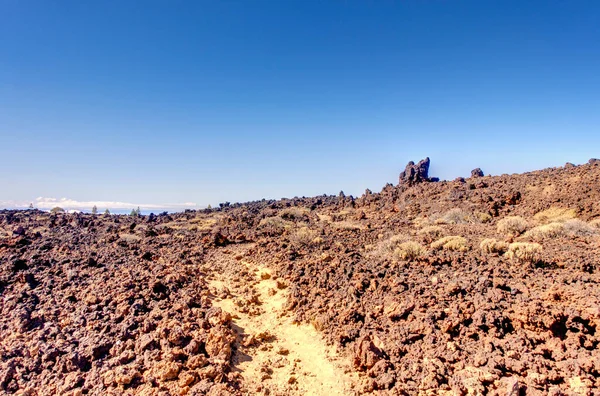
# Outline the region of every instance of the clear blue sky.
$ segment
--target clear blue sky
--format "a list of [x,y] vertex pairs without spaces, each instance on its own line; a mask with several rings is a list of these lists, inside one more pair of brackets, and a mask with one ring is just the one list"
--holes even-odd
[[335,193],[361,194],[366,187],[378,192],[386,182],[394,182],[407,161],[431,156],[433,175],[448,179],[467,175],[476,166],[491,174],[521,172],[600,156],[600,1],[339,1],[335,0],[159,1],[1,0],[0,13],[0,201],[29,201],[40,196],[86,201],[121,201],[135,203],[208,203]]

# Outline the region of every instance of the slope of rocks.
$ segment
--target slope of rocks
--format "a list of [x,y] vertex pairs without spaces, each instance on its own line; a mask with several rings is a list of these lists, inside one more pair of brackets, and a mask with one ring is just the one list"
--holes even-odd
[[[231,295],[215,284],[234,273],[236,296],[261,312],[253,293],[259,282],[245,267],[251,261],[286,286],[284,309],[298,323],[311,325],[341,355],[351,360],[356,377],[353,388],[356,393],[427,395],[449,394],[498,395],[538,394],[593,395],[600,386],[600,338],[596,331],[600,322],[600,162],[592,161],[586,165],[554,168],[518,175],[486,176],[477,168],[470,178],[435,182],[420,165],[409,164],[399,185],[386,185],[380,193],[365,192],[361,197],[340,195],[227,204],[215,210],[146,217],[51,214],[34,211],[0,211],[0,388],[4,393],[49,394],[196,394],[301,393],[307,389],[271,387],[269,380],[258,388],[237,358],[241,350],[250,357],[259,349],[240,345],[240,322],[222,305]],[[245,253],[228,261],[218,258],[240,249]]]
[[0,357],[0,388],[3,392],[46,395],[65,394],[95,394],[128,393],[153,394],[153,390],[163,389],[170,394],[203,394],[211,391],[217,395],[231,389],[236,377],[229,373],[231,346],[234,338],[229,317],[210,303],[205,276],[199,269],[203,253],[200,233],[180,234],[167,227],[159,227],[142,219],[113,216],[52,215],[35,211],[25,212],[5,212],[0,215],[0,223],[8,234],[0,240]]

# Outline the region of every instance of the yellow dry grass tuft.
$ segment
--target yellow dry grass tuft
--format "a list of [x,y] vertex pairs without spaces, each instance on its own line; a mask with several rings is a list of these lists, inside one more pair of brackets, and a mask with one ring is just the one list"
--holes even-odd
[[523,236],[526,238],[529,238],[535,241],[540,242],[544,240],[554,238],[563,235],[565,231],[563,223],[551,223],[535,227],[526,232]]
[[491,222],[492,218],[492,217],[489,213],[477,212],[476,211],[475,216],[479,222],[483,223],[487,223]]
[[332,217],[329,215],[317,213],[317,216],[320,222],[321,221],[327,223],[328,223],[332,221]]
[[510,216],[500,220],[497,225],[497,232],[504,235],[511,236],[518,236],[528,229],[528,222],[523,218],[519,216]]
[[434,221],[437,224],[462,224],[473,223],[472,215],[459,208],[455,208],[447,212],[440,218]]
[[568,220],[576,218],[576,213],[575,209],[569,209],[552,207],[552,208],[539,212],[533,216],[535,220],[542,224],[546,224],[556,222],[564,222]]
[[295,232],[290,235],[290,241],[294,246],[298,247],[302,247],[319,244],[323,242],[323,239],[319,237],[316,231],[312,230],[307,227],[302,227]]
[[279,216],[284,219],[294,221],[303,220],[309,213],[310,215],[310,210],[306,208],[300,207],[289,207],[279,212]]
[[196,225],[196,229],[200,231],[205,231],[209,230],[217,223],[217,219],[213,218],[195,218],[190,221],[191,224],[195,224]]
[[573,236],[578,236],[582,237],[591,236],[598,234],[598,229],[591,225],[583,221],[576,219],[567,220],[564,224],[564,229],[566,234]]
[[509,245],[507,255],[511,259],[515,259],[521,262],[526,262],[533,263],[539,260],[542,251],[542,247],[539,243],[514,242]]
[[380,259],[391,258],[395,261],[402,260],[413,260],[424,255],[426,253],[426,249],[417,242],[408,240],[408,237],[404,235],[396,235],[379,243],[376,248],[369,253],[370,256]]
[[393,251],[393,257],[397,259],[404,260],[413,260],[420,257],[424,255],[426,251],[423,246],[416,242],[412,241],[408,241],[399,244]]
[[342,211],[330,213],[333,220],[337,222],[350,220],[355,218],[356,216],[356,210],[351,208],[348,208],[344,209],[340,210]]
[[441,250],[439,249],[454,251],[458,251],[465,252],[469,250],[469,246],[467,244],[467,239],[461,236],[446,236],[436,241],[431,244],[431,248],[435,250]]
[[293,228],[293,223],[285,220],[277,216],[267,217],[262,219],[259,223],[258,228],[270,234],[281,235],[285,230]]
[[417,232],[417,235],[421,236],[427,243],[430,243],[435,240],[439,238],[443,235],[443,230],[441,227],[437,226],[429,226],[422,229]]
[[485,253],[496,253],[501,254],[507,251],[509,246],[507,242],[503,241],[499,241],[493,238],[488,238],[483,240],[480,244],[480,249]]
[[352,221],[343,220],[345,221],[336,221],[332,223],[331,224],[333,228],[344,230],[356,230],[361,229],[364,227],[360,224]]

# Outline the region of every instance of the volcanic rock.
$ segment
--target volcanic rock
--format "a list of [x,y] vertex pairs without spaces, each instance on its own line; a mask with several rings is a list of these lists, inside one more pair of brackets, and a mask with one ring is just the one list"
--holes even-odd
[[399,180],[399,184],[411,184],[425,182],[430,181],[428,174],[430,163],[429,156],[416,164],[412,160],[408,163],[404,171],[400,173]]
[[482,168],[476,168],[471,171],[471,177],[474,178],[482,177],[484,176],[484,172],[480,169]]

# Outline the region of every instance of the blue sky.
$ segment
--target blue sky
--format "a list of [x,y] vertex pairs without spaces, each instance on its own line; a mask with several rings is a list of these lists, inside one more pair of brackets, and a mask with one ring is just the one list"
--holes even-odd
[[318,1],[314,0],[226,1],[153,1],[5,0],[0,2],[0,162],[0,203],[33,201],[36,197],[65,198],[75,201],[168,204],[195,203],[199,206],[223,202],[344,192],[359,195],[366,187],[378,192],[386,182],[394,182],[407,161],[431,156],[431,173],[444,179],[466,176],[476,166],[491,174],[520,172],[600,157],[600,4],[596,1]]

